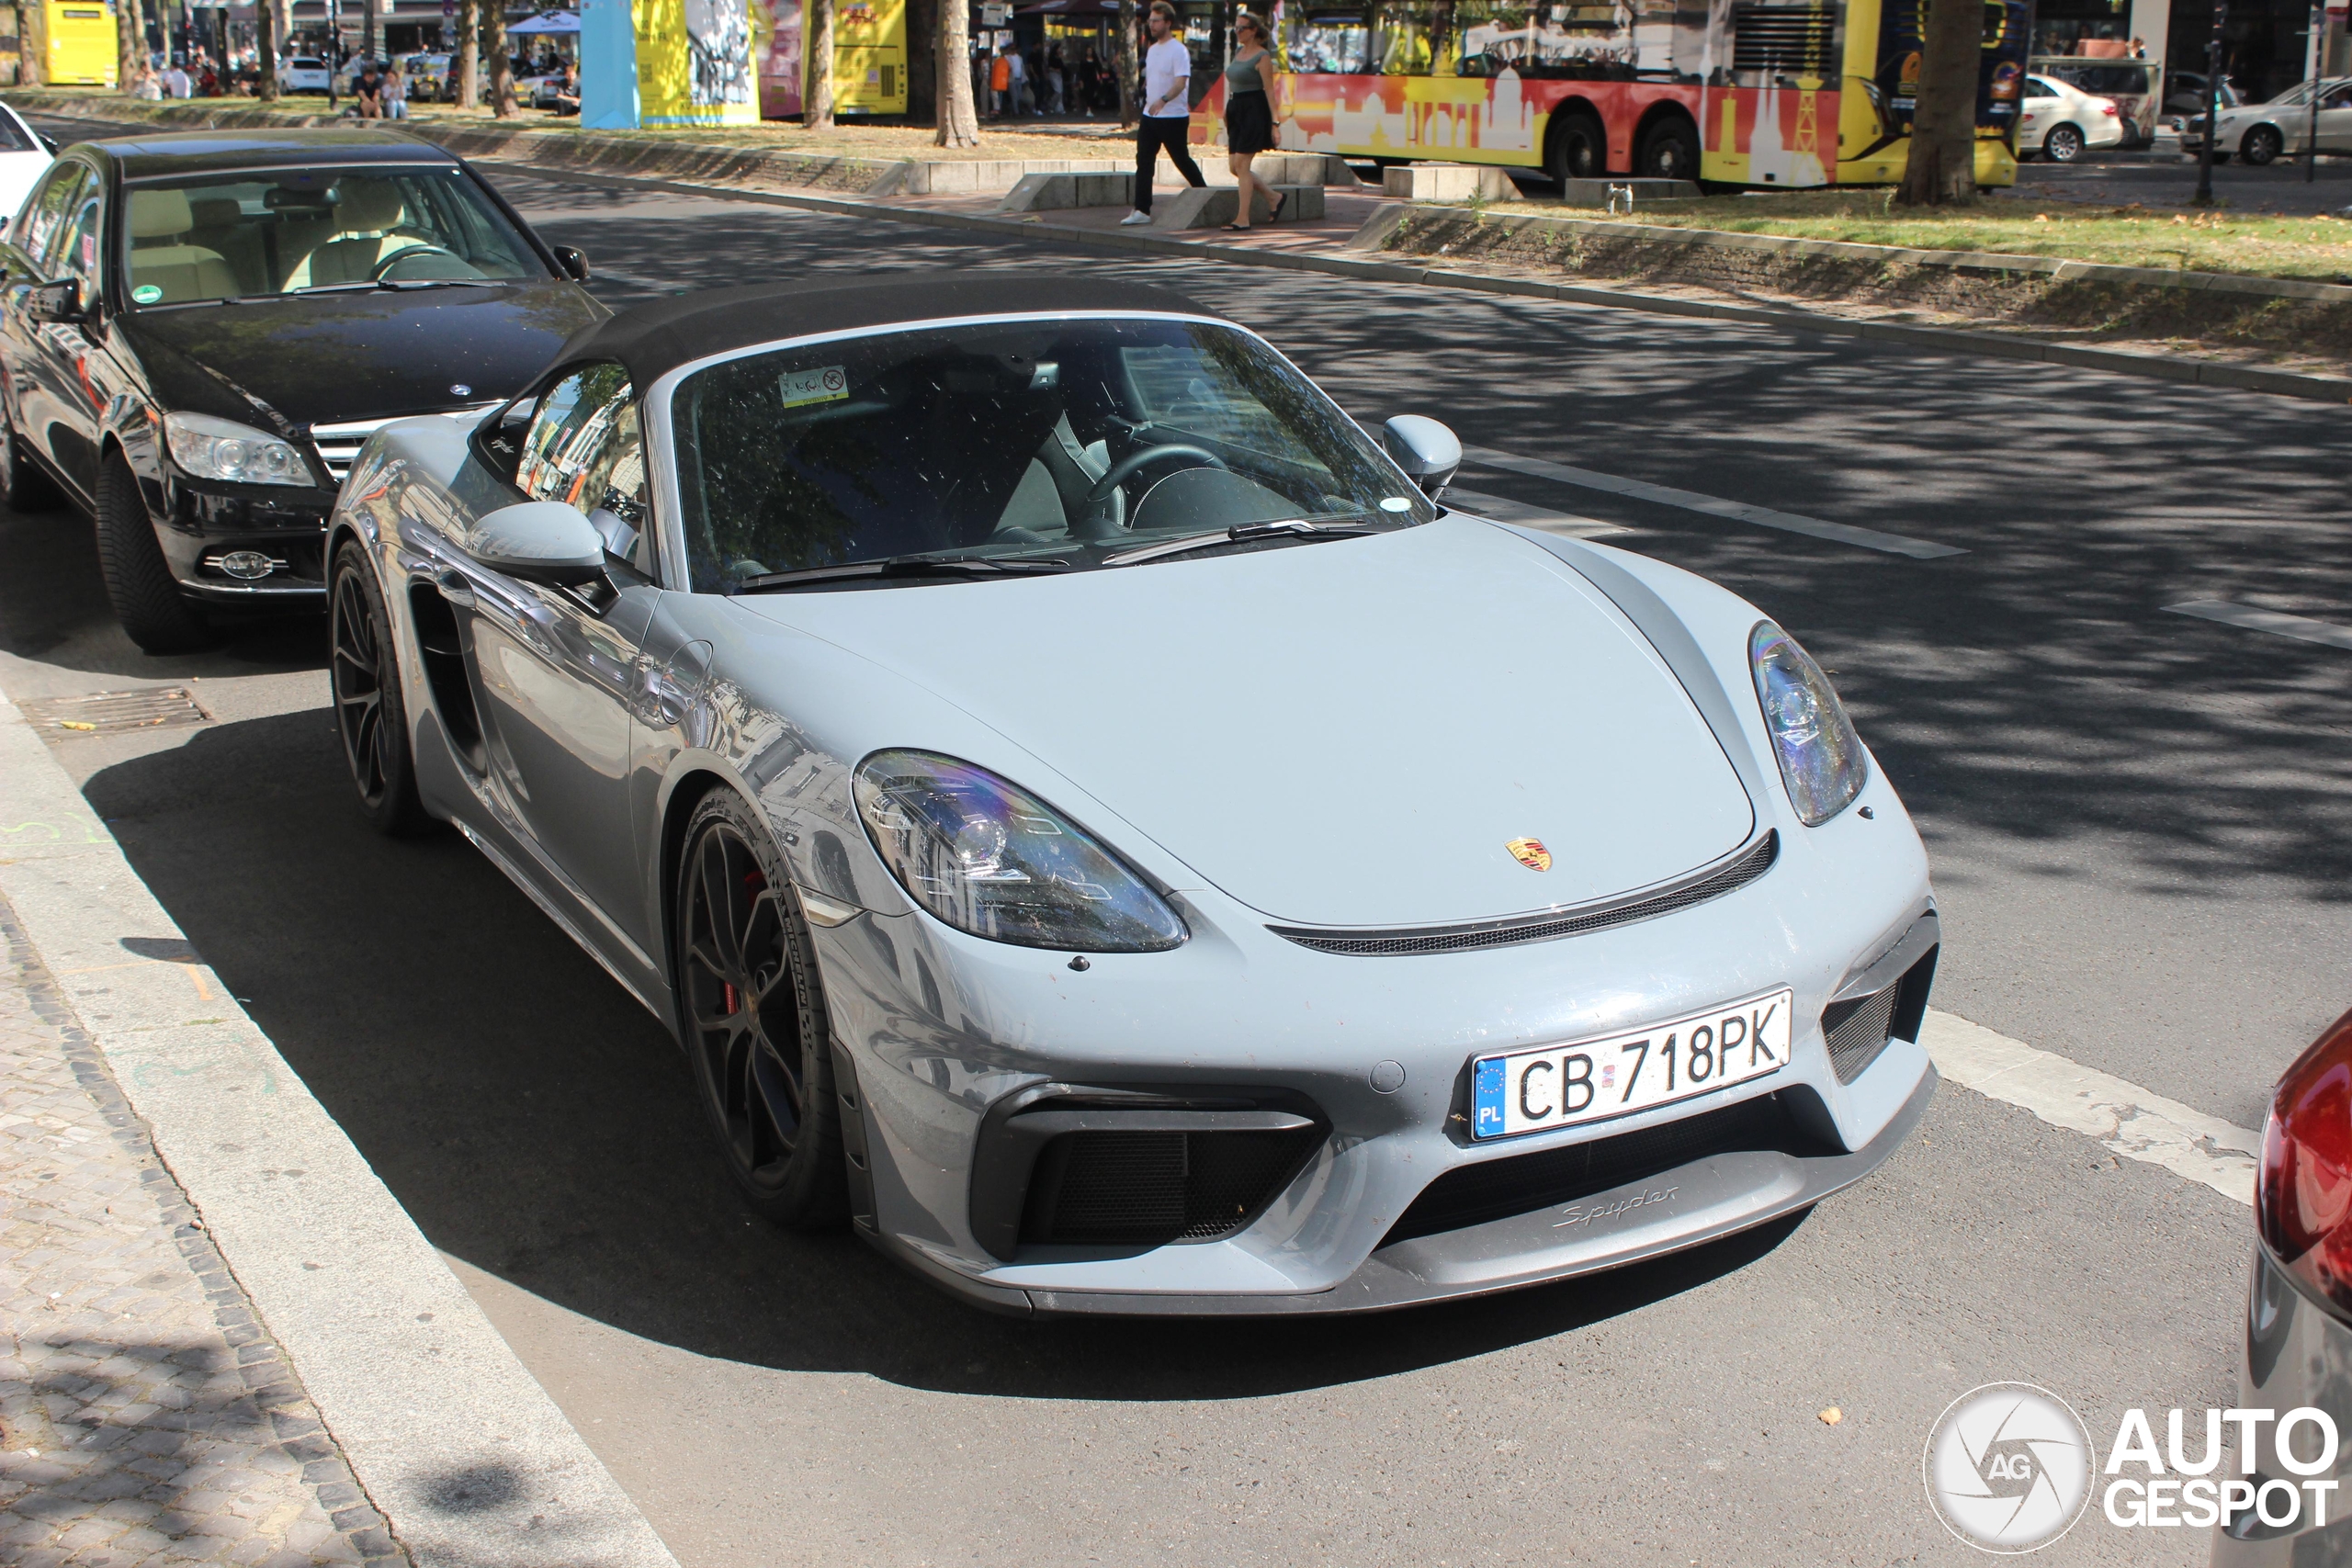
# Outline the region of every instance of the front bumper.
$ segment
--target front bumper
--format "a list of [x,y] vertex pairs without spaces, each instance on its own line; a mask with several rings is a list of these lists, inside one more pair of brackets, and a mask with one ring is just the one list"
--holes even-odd
[[[2241,1370],[2241,1407],[2282,1413],[2308,1405],[2328,1413],[2341,1432],[2352,1427],[2352,1328],[2277,1264],[2260,1242],[2256,1243],[2248,1297],[2245,1355]],[[2307,1510],[2299,1506],[2294,1522],[2281,1527],[2265,1526],[2254,1513],[2245,1513],[2215,1535],[2211,1562],[2218,1568],[2313,1568],[2352,1564],[2352,1517],[2337,1517],[2352,1510],[2352,1445],[2340,1446],[2337,1464],[2318,1478],[2287,1475],[2269,1442],[2264,1441],[2255,1473],[2248,1478],[2257,1488],[2275,1479],[2296,1485],[2319,1478],[2341,1482],[2324,1526],[2310,1526]]]
[[[164,519],[155,530],[167,563],[182,592],[214,604],[297,607],[322,604],[325,593],[323,546],[326,521],[334,502],[334,491],[307,487],[216,484],[195,481],[175,473],[160,481],[161,508],[152,490],[150,510]],[[220,569],[220,558],[235,551],[257,552],[276,564],[266,578],[243,581]]]
[[1808,1208],[1868,1176],[1888,1159],[1923,1116],[1939,1079],[1927,1066],[1911,1094],[1876,1138],[1856,1151],[1810,1154],[1754,1150],[1715,1155],[1535,1212],[1384,1246],[1341,1284],[1323,1292],[1284,1294],[1121,1292],[1001,1287],[942,1265],[919,1248],[875,1235],[886,1251],[963,1298],[992,1310],[1023,1315],[1282,1315],[1376,1312],[1525,1288],[1628,1265],[1729,1236]]

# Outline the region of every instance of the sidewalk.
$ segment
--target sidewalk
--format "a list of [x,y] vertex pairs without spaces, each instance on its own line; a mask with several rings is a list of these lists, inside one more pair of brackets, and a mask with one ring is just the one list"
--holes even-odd
[[360,1488],[280,1348],[268,1335],[74,1014],[0,898],[0,1320],[9,1337],[0,1386],[0,1558],[21,1568],[207,1562],[290,1568],[310,1564],[410,1562]]

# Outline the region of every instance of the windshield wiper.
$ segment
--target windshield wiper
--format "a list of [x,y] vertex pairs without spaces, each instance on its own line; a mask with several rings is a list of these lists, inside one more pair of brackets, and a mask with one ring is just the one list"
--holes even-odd
[[833,581],[933,576],[978,576],[1045,574],[1069,570],[1069,562],[1058,559],[996,558],[979,557],[909,555],[880,559],[777,571],[749,578],[736,586],[737,593]]
[[284,291],[289,295],[309,295],[334,292],[375,291],[411,291],[420,289],[454,287],[493,287],[492,280],[451,278],[447,279],[383,279],[329,285],[312,285]]
[[1295,519],[1237,525],[1220,531],[1170,540],[1108,556],[1102,563],[1107,567],[1127,565],[1228,545],[1274,538],[1304,539],[1356,536],[1382,531],[1360,521],[1350,523]]

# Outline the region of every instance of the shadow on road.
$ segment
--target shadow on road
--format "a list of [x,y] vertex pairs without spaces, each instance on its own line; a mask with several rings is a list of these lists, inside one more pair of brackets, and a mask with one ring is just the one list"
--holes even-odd
[[1689,1255],[1578,1282],[1468,1303],[1336,1323],[1025,1323],[982,1314],[918,1281],[850,1236],[784,1234],[749,1217],[714,1156],[683,1057],[663,1030],[477,853],[453,834],[397,844],[372,835],[355,812],[325,710],[220,726],[186,745],[105,769],[85,786],[140,874],[437,1247],[576,1313],[703,1355],[786,1369],[864,1372],[915,1387],[1048,1398],[1189,1399],[1250,1396],[1378,1377],[1559,1334],[1679,1292],[1768,1252],[1796,1227],[1791,1220]]

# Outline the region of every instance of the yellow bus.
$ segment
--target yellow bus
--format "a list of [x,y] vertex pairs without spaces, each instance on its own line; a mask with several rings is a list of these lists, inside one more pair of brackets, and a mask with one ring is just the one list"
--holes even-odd
[[46,80],[49,85],[117,86],[120,40],[112,0],[45,0],[46,42]]

